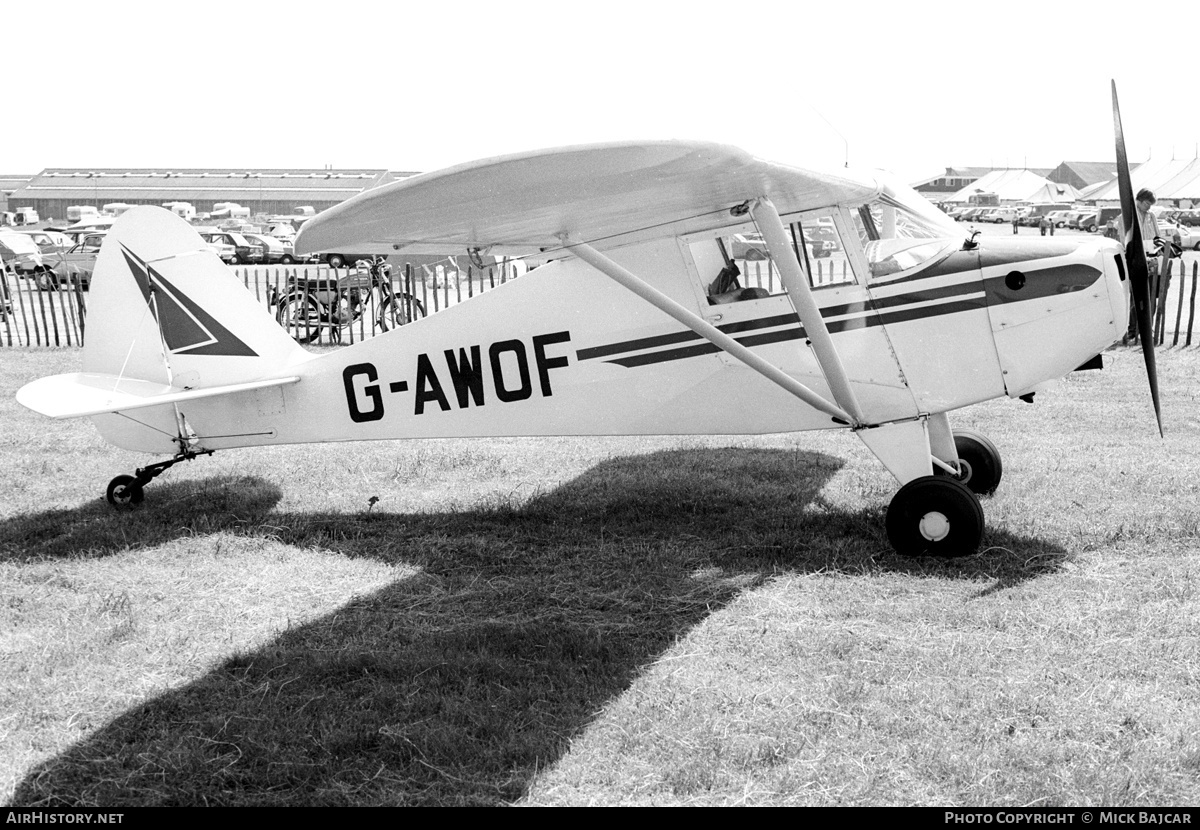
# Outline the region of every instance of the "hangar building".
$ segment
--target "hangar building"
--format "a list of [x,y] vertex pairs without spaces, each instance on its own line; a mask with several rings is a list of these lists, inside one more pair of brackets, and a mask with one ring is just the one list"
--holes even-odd
[[365,190],[416,174],[375,169],[323,170],[300,169],[226,170],[187,169],[73,169],[54,168],[41,171],[11,193],[8,204],[33,207],[45,221],[65,219],[68,206],[89,205],[98,208],[111,203],[159,205],[177,201],[191,203],[198,213],[212,212],[215,202],[233,202],[248,208],[251,214],[292,214],[297,206],[311,206],[318,212]]

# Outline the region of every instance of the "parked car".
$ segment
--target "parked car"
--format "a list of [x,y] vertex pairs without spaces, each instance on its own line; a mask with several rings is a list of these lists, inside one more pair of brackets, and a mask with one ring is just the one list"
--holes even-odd
[[992,208],[981,217],[981,221],[986,221],[998,224],[1007,223],[1011,223],[1015,218],[1019,216],[1019,212],[1017,206],[1002,206]]
[[0,231],[0,257],[3,261],[6,269],[10,269],[20,277],[31,278],[42,278],[48,271],[48,266],[36,244],[27,234],[11,231]]
[[209,247],[214,253],[216,253],[225,264],[230,265],[236,264],[238,256],[236,248],[231,244],[221,241],[214,241],[205,239]]
[[221,258],[232,264],[260,264],[264,261],[265,253],[262,244],[253,244],[240,233],[225,230],[205,228],[199,229],[200,235],[206,242],[230,246],[233,250],[233,259]]
[[21,230],[17,232],[28,236],[32,239],[43,255],[68,250],[74,243],[70,238],[61,232],[44,230]]
[[65,251],[50,254],[51,272],[38,282],[39,288],[46,290],[56,288],[63,284],[78,285],[85,289],[89,287],[96,260],[107,232],[100,231],[81,236],[79,242]]
[[1070,215],[1073,211],[1069,209],[1051,211],[1047,215],[1047,219],[1057,228],[1065,227]]
[[308,255],[296,257],[292,242],[266,234],[250,233],[242,233],[251,243],[263,245],[264,251],[264,263],[292,264],[298,261],[315,261],[315,258]]
[[278,263],[289,264],[294,260],[290,255],[289,247],[277,238],[262,234],[242,232],[242,234],[251,244],[261,246],[263,250],[263,256],[262,263],[267,264],[274,264]]
[[326,264],[333,268],[353,267],[356,262],[360,260],[365,260],[369,261],[375,256],[371,254],[330,253],[322,253],[317,255],[318,261]]
[[1067,227],[1093,233],[1100,227],[1099,222],[1099,214],[1096,209],[1073,212],[1068,219]]
[[1021,219],[1020,224],[1032,227],[1038,227],[1043,216],[1051,212],[1061,210],[1069,210],[1072,206],[1062,203],[1039,203],[1030,205],[1028,210]]
[[1188,210],[1182,211],[1179,220],[1179,224],[1191,227],[1200,227],[1200,209],[1193,208]]
[[770,258],[765,243],[760,234],[735,234],[730,237],[728,254],[730,258],[736,261],[764,261]]
[[[1172,242],[1176,241],[1182,249],[1200,251],[1200,228],[1191,227],[1159,218],[1158,223],[1160,235],[1164,240]],[[1147,250],[1152,251],[1154,247],[1151,240],[1144,240]]]

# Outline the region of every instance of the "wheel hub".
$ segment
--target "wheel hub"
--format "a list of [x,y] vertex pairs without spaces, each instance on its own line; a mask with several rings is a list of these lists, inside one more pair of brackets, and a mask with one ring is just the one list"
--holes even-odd
[[973,470],[970,462],[964,459],[960,458],[958,463],[959,467],[959,473],[956,479],[965,484],[972,478]]
[[919,528],[921,535],[928,541],[937,542],[946,538],[950,532],[950,523],[946,515],[937,511],[932,511],[925,514],[920,521]]

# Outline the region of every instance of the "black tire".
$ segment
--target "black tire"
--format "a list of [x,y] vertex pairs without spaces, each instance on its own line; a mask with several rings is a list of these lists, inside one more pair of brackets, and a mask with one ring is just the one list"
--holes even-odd
[[341,268],[345,266],[346,262],[343,256],[339,254],[330,254],[327,259],[327,264],[332,268]]
[[135,477],[128,475],[119,475],[110,481],[106,490],[106,498],[110,505],[120,508],[127,508],[139,505],[144,501],[144,491],[141,485],[137,484]]
[[35,276],[35,283],[40,291],[51,291],[57,289],[57,281],[55,277],[51,272],[44,271],[38,272]]
[[888,538],[894,549],[903,556],[933,556],[949,558],[971,555],[977,551],[982,541],[984,520],[982,508],[976,495],[964,485],[950,477],[924,476],[909,482],[898,491],[888,507],[885,523]]
[[310,343],[318,339],[322,326],[320,309],[314,298],[307,294],[296,293],[286,296],[281,300],[277,314],[277,321],[299,343]]
[[284,254],[280,261],[281,264],[289,265],[295,262],[294,258],[290,255]]
[[[990,495],[996,490],[1001,480],[1003,471],[1001,456],[997,448],[986,436],[971,430],[954,430],[953,436],[962,474],[955,479],[965,485],[973,492],[980,495]],[[935,474],[953,478],[950,474],[935,466]]]
[[385,332],[399,327],[411,321],[425,316],[425,310],[423,304],[417,299],[408,295],[388,297],[381,305],[378,323],[380,330]]

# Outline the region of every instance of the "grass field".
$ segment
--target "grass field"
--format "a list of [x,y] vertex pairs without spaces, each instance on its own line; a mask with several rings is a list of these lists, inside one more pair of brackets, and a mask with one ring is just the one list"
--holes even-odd
[[1105,372],[1078,373],[1029,404],[1001,400],[960,412],[953,423],[989,434],[1004,454],[1005,481],[984,507],[989,525],[982,554],[950,562],[895,557],[883,536],[883,514],[896,483],[849,434],[683,439],[431,441],[240,450],[178,466],[151,485],[142,509],[120,514],[103,503],[103,485],[146,459],[107,447],[88,423],[47,421],[16,406],[11,394],[28,379],[77,368],[78,351],[5,350],[0,356],[0,448],[10,484],[0,511],[0,799],[11,805],[683,804],[688,805],[1186,805],[1200,803],[1200,537],[1199,350],[1160,353],[1167,438],[1158,438],[1138,356],[1116,349]]

